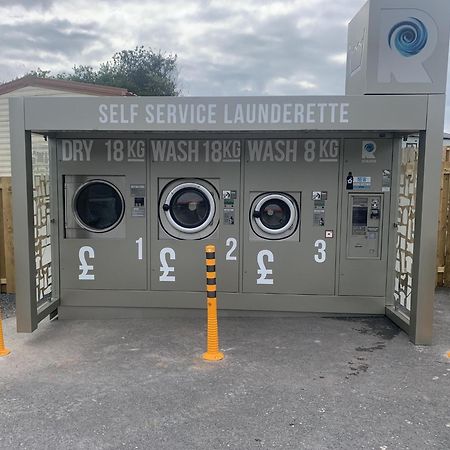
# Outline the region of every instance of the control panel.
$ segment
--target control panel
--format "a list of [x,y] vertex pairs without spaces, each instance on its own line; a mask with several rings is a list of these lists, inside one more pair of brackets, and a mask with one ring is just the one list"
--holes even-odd
[[349,218],[347,244],[347,258],[373,258],[380,259],[381,237],[381,223],[382,195],[349,194]]

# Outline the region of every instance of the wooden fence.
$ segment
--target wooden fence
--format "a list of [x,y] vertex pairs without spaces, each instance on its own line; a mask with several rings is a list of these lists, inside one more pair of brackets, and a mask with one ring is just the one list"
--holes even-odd
[[[33,178],[34,222],[35,251],[36,261],[36,295],[39,300],[43,299],[50,294],[52,281],[51,266],[50,209],[49,184],[49,179],[47,175],[42,175],[36,174]],[[13,240],[12,207],[11,178],[9,177],[0,178],[0,292],[15,293],[16,284],[15,275],[14,247]]]
[[11,177],[0,177],[0,292],[15,293],[15,271],[14,254],[13,235],[12,212]]
[[448,146],[443,148],[441,181],[440,200],[438,242],[437,257],[437,286],[443,286],[450,287],[450,146]]
[[[11,177],[0,177],[0,292],[14,293],[16,284],[15,272],[13,234],[12,213]],[[443,286],[450,287],[450,145],[443,149],[441,182],[438,243],[437,256],[437,275],[436,282],[437,286]]]

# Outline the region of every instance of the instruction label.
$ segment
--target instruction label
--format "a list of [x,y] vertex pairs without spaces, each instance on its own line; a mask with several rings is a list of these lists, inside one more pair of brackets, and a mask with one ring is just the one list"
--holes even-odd
[[356,190],[364,190],[371,189],[371,177],[367,176],[354,176],[353,179],[353,189]]

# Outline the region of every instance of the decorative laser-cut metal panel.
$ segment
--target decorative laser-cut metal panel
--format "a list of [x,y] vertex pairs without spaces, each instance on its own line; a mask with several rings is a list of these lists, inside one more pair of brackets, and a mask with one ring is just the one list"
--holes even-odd
[[408,316],[410,315],[412,286],[412,267],[414,247],[415,211],[416,200],[417,170],[418,151],[416,147],[407,147],[402,149],[400,168],[398,204],[396,253],[394,288],[394,304],[396,308]]
[[50,226],[50,184],[48,175],[33,175],[34,204],[34,222],[35,244],[36,268],[36,289],[38,305],[46,300],[51,293],[52,287],[51,247]]

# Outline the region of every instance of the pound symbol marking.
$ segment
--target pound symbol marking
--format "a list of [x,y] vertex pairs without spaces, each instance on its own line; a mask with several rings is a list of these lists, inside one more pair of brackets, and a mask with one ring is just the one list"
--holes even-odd
[[78,276],[78,280],[94,280],[96,276],[92,273],[89,273],[89,271],[93,271],[94,267],[93,265],[87,263],[86,256],[91,259],[94,259],[95,255],[94,249],[89,246],[82,246],[79,251],[79,258],[80,264],[79,268],[81,272]]
[[273,285],[274,281],[273,278],[268,278],[268,275],[272,275],[273,273],[272,269],[268,269],[266,266],[265,258],[267,258],[267,263],[274,263],[274,257],[273,253],[269,250],[261,250],[257,256],[257,263],[258,267],[257,274],[260,276],[257,279],[257,284],[269,285]]

